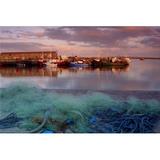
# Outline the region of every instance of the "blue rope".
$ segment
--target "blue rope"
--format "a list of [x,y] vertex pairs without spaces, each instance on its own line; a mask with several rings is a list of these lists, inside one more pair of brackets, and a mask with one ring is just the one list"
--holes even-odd
[[0,120],[0,129],[12,128],[16,126],[18,122],[19,122],[23,119],[22,118],[18,118],[16,114],[17,113],[10,113],[10,114]]
[[88,126],[91,128],[91,132],[102,133],[100,132],[109,133],[149,133],[153,132],[154,127],[157,121],[160,120],[160,116],[159,115],[147,114],[126,114],[125,112],[119,113],[121,112],[109,109],[108,110],[102,111],[96,111],[92,114],[94,115],[90,117]]

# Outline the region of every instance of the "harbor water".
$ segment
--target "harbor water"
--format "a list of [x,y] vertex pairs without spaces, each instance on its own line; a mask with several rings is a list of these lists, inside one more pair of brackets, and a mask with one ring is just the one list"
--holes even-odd
[[124,67],[119,68],[119,67],[95,68],[37,68],[0,68],[0,88],[4,88],[9,85],[16,83],[23,82],[37,86],[38,88],[49,89],[56,89],[79,90],[143,90],[147,91],[155,90],[160,91],[160,61],[158,60],[146,60],[142,61],[138,60],[133,60],[130,66]]

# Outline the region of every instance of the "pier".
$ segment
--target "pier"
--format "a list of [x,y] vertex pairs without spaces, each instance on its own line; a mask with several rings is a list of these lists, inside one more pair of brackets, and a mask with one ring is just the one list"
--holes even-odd
[[[64,56],[60,55],[58,56],[57,52],[55,51],[37,51],[35,52],[6,52],[0,53],[0,66],[15,67],[32,67],[36,66],[39,67],[43,67],[46,61],[47,62],[49,60],[56,60],[58,64],[58,66],[61,65],[68,67],[68,64],[71,62],[80,61],[84,61],[88,64],[91,64],[93,60],[97,59],[104,61],[108,59],[114,58],[113,56],[105,57],[89,57],[75,56],[71,56],[65,57],[65,61],[62,57]],[[160,57],[149,57],[131,56],[115,56],[120,59],[127,58],[128,58],[132,60],[149,60],[147,59],[156,60],[160,60]],[[58,63],[59,62],[61,63]]]
[[11,66],[15,67],[20,66],[26,67],[39,66],[43,66],[43,61],[45,61],[49,59],[54,59],[58,57],[56,56],[58,56],[56,51],[35,51],[37,52],[33,51],[35,52],[6,52],[0,53],[0,66]]
[[8,66],[13,67],[11,66],[16,67],[18,66],[19,67],[26,67],[39,66],[39,67],[43,66],[43,63],[37,60],[0,60],[0,66]]

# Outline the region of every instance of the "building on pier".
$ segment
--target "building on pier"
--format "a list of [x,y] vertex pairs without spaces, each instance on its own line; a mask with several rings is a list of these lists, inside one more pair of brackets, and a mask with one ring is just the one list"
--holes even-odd
[[51,59],[55,59],[59,56],[58,55],[56,51],[39,51],[35,52],[6,52],[0,53],[0,60],[38,60],[42,59],[44,60]]

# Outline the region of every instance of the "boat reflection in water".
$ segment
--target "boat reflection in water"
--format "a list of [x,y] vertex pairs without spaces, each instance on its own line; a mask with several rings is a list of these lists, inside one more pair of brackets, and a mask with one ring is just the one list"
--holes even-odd
[[62,68],[58,68],[60,73],[65,72],[81,73],[82,72],[84,73],[87,72],[85,73],[89,72],[93,72],[91,71],[96,72],[102,72],[100,71],[105,72],[110,72],[115,73],[124,72],[128,72],[129,70],[129,66],[108,66],[106,67],[99,67],[95,68],[94,66],[94,68],[90,67],[76,67]]
[[45,68],[47,67],[39,68],[35,67],[31,68],[11,67],[0,67],[0,76],[5,77],[33,77],[31,76],[40,77],[58,77],[58,75],[69,73],[79,73],[83,72],[102,71],[107,71],[115,73],[123,72],[127,72],[129,70],[129,66],[107,66],[109,67],[99,68],[93,68],[87,67],[83,68],[77,67],[63,68],[49,67]]
[[39,68],[35,67],[31,68],[22,68],[6,67],[8,68],[4,67],[2,68],[1,66],[0,69],[0,75],[3,77],[33,77],[31,76],[40,77],[57,77],[58,75],[58,71],[55,69],[53,67],[51,71],[51,69],[43,68]]
[[125,65],[127,66],[110,66],[99,68],[94,68],[94,70],[105,71],[110,71],[114,73],[124,72],[128,72],[129,70],[129,65]]

